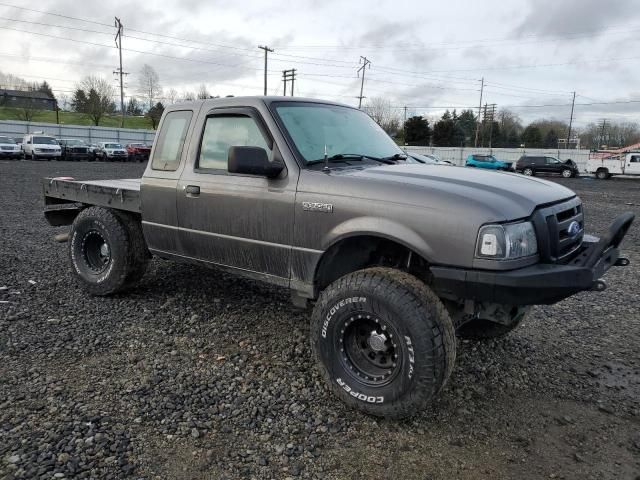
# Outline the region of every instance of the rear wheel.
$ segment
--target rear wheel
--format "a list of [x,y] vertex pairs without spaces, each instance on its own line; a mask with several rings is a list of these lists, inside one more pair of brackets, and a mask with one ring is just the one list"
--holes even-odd
[[534,172],[532,168],[526,167],[528,168],[524,168],[523,171],[522,171],[525,176],[534,176]]
[[611,176],[610,175],[607,169],[599,169],[596,173],[596,178],[599,179],[604,180],[609,178]]
[[562,177],[566,178],[570,178],[573,177],[573,173],[571,169],[563,169],[561,173]]
[[73,222],[69,244],[69,253],[73,271],[84,287],[89,293],[96,295],[107,295],[115,293],[131,285],[133,281],[139,279],[144,272],[145,262],[140,259],[141,251],[140,240],[135,232],[131,232],[128,222],[122,219],[118,213],[102,207],[91,207],[82,211]]
[[423,282],[404,272],[387,268],[371,268],[346,275],[333,283],[323,291],[313,311],[311,330],[312,347],[322,374],[332,391],[346,404],[376,416],[398,418],[409,416],[424,408],[439,392],[449,377],[455,361],[456,340],[453,324],[445,308],[438,298]]

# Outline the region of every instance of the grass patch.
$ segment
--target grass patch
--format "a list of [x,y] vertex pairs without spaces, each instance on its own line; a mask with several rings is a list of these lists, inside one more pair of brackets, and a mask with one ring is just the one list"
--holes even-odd
[[[64,112],[60,111],[59,116],[60,124],[90,126],[94,124],[86,115],[75,112]],[[152,129],[151,122],[147,118],[141,117],[125,117],[125,128],[138,129]],[[54,111],[40,110],[35,110],[31,121],[56,124],[56,114]],[[18,108],[0,107],[0,120],[22,120],[21,116],[22,110]],[[121,123],[121,116],[105,116],[100,122],[99,126],[108,127],[120,127]]]

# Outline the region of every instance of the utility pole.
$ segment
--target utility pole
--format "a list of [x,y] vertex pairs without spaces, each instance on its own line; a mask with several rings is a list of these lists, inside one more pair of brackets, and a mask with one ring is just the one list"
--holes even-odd
[[491,154],[492,142],[492,135],[494,119],[495,116],[496,104],[489,104],[489,105],[485,103],[484,115],[483,122],[490,121],[489,142],[489,148]]
[[291,84],[291,96],[294,96],[294,84],[296,72],[296,69],[292,69],[288,70],[283,70],[284,92],[284,96],[286,96],[287,88],[287,84],[290,80]]
[[121,117],[121,127],[124,127],[125,116],[124,99],[124,91],[123,76],[127,74],[123,72],[122,61],[122,41],[123,25],[118,17],[114,17],[115,19],[115,26],[117,30],[115,37],[115,42],[117,47],[119,51],[119,68],[113,73],[119,75],[120,83]]
[[603,118],[602,127],[600,138],[600,145],[598,146],[598,150],[599,149],[604,145],[605,135],[606,124],[607,120]]
[[478,115],[477,126],[475,136],[474,148],[477,148],[478,140],[480,125],[480,119],[482,104],[483,93],[484,83],[484,77],[482,77],[481,81],[480,100],[479,104]]
[[264,96],[268,95],[267,94],[267,61],[268,53],[270,52],[274,52],[274,50],[265,45],[266,46],[258,46],[258,48],[264,50]]
[[566,148],[569,149],[569,144],[571,136],[572,125],[574,110],[576,93],[574,90],[573,95],[571,110],[570,121],[568,129],[567,139]]
[[365,69],[366,67],[370,68],[370,66],[371,62],[365,57],[361,56],[360,59],[360,63],[362,63],[362,65],[357,71],[358,77],[361,71],[362,72],[361,85],[360,96],[356,98],[359,98],[359,104],[358,108],[361,109],[362,103],[363,98],[365,98],[363,95],[363,90],[365,75]]
[[404,145],[407,146],[406,130],[407,114],[407,107],[405,104],[404,109],[404,114],[403,133]]
[[57,99],[54,99],[55,104],[56,118],[56,124],[60,124],[59,117],[59,108]]

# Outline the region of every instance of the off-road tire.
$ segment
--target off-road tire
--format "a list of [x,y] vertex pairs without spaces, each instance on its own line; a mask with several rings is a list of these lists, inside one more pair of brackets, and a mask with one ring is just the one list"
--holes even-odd
[[[440,391],[449,377],[455,363],[456,347],[455,329],[446,309],[437,296],[422,282],[412,275],[395,269],[375,267],[348,274],[335,281],[322,292],[312,314],[311,329],[311,345],[322,375],[332,391],[346,404],[372,415],[391,418],[402,418],[415,414],[426,406]],[[346,354],[345,331],[362,321],[388,326],[384,333],[389,336],[388,343],[398,355],[387,381],[380,377],[380,383],[372,384],[347,366],[352,364]]]
[[132,214],[122,211],[114,211],[124,225],[125,225],[130,243],[129,248],[130,255],[129,262],[131,270],[127,276],[125,283],[125,289],[135,286],[143,277],[145,273],[151,258],[143,233],[141,221]]
[[[75,219],[72,225],[68,246],[70,259],[73,272],[85,290],[94,295],[103,296],[116,293],[124,289],[133,271],[131,248],[132,243],[126,225],[114,211],[101,207],[94,206],[83,210]],[[108,261],[101,267],[95,265],[98,263],[95,244],[102,242],[108,246]]]
[[483,319],[474,319],[464,323],[457,328],[457,335],[462,338],[476,340],[486,340],[500,338],[505,336],[518,327],[527,316],[525,313],[508,324],[499,323]]
[[522,172],[524,176],[535,176],[535,173],[533,169],[528,167],[526,168],[524,168]]

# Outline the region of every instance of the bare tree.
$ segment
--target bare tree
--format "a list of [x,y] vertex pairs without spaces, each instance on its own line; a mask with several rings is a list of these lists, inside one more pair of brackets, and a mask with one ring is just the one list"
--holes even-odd
[[196,99],[196,95],[192,92],[188,91],[184,93],[183,98],[184,101],[193,101]]
[[400,115],[393,109],[389,100],[381,97],[373,97],[364,105],[363,110],[389,134],[395,134],[398,130],[400,126]]
[[138,91],[148,102],[148,108],[151,109],[154,105],[156,98],[160,96],[162,92],[162,88],[160,84],[159,76],[153,67],[145,63],[140,71]]
[[27,121],[32,121],[35,113],[37,109],[33,101],[33,99],[29,98],[22,103],[20,111],[17,114],[20,120]]
[[168,104],[174,104],[177,102],[179,94],[178,93],[176,89],[172,88],[166,93],[166,98],[168,102]]
[[198,99],[207,99],[211,97],[211,96],[205,84],[201,84],[198,91],[197,96]]
[[113,98],[115,97],[116,93],[114,88],[110,82],[101,77],[93,76],[86,76],[76,88],[76,92],[74,94],[74,98],[80,97],[84,100],[80,102],[76,102],[76,110],[80,111],[88,116],[97,127],[100,121],[105,115],[114,113],[116,108]]

